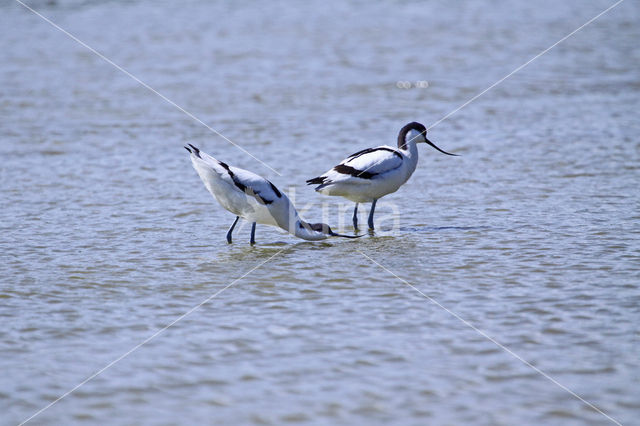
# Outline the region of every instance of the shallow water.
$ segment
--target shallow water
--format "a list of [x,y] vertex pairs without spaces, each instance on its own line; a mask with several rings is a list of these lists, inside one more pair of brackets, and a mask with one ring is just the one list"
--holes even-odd
[[[33,419],[32,424],[314,423],[319,424],[611,424],[608,419],[459,320],[465,320],[624,425],[638,422],[640,365],[640,189],[638,3],[626,1],[430,131],[432,141],[461,158],[448,157],[421,145],[419,167],[404,188],[378,202],[378,230],[359,239],[305,243],[271,228],[258,226],[256,247],[248,246],[249,226],[237,227],[234,244],[228,246],[223,238],[234,217],[214,203],[192,168],[182,145],[190,141],[224,161],[263,174],[291,196],[309,221],[324,218],[342,232],[350,232],[351,204],[319,196],[303,183],[354,151],[393,141],[400,126],[413,119],[430,125],[612,4],[604,1],[585,2],[391,2],[372,6],[361,2],[312,2],[303,7],[286,3],[40,1],[30,2],[44,15],[274,168],[265,167],[16,3],[0,4],[0,153],[1,157],[0,264],[0,424],[18,424],[204,301],[199,308]],[[412,89],[398,89],[397,81],[410,81]]]

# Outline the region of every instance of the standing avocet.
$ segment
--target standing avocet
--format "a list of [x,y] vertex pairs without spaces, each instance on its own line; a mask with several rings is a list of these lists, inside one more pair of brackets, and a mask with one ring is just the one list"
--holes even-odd
[[228,165],[201,151],[196,147],[190,144],[185,148],[189,152],[193,166],[209,191],[224,208],[237,216],[226,236],[228,244],[232,242],[232,233],[239,219],[242,218],[252,223],[250,244],[255,244],[255,233],[256,223],[274,226],[278,227],[300,238],[307,240],[322,240],[330,236],[353,237],[334,233],[328,225],[323,223],[307,223],[300,218],[297,211],[286,195],[279,191],[275,185],[260,176],[246,170]]
[[416,167],[418,159],[417,143],[425,142],[444,154],[456,156],[440,149],[427,139],[427,130],[424,125],[413,121],[401,129],[398,136],[397,149],[389,146],[381,146],[374,148],[370,148],[354,153],[339,164],[322,175],[306,181],[310,185],[320,185],[314,189],[325,195],[344,197],[356,203],[353,215],[353,225],[357,230],[357,215],[358,203],[372,202],[368,222],[369,229],[374,229],[373,217],[377,200],[385,195],[395,192],[410,178]]

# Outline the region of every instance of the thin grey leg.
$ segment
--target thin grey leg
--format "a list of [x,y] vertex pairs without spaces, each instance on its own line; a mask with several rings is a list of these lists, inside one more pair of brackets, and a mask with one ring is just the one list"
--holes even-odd
[[370,213],[368,219],[368,223],[369,229],[373,230],[374,228],[374,224],[373,220],[377,199],[374,199],[372,203]]
[[232,242],[232,233],[239,219],[239,217],[238,215],[230,228],[227,233],[226,238],[228,243],[231,244]]
[[353,223],[354,229],[358,230],[358,220],[357,216],[358,208],[358,203],[356,203],[355,206],[353,214]]
[[255,244],[255,238],[256,222],[253,222],[252,225],[251,231],[250,244]]

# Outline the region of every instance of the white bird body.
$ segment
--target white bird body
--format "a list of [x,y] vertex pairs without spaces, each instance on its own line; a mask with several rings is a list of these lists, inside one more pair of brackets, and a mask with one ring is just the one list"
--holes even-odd
[[[269,181],[249,171],[231,166],[224,167],[219,161],[200,150],[200,157],[192,154],[191,159],[193,166],[208,190],[225,209],[250,222],[274,226],[279,226],[273,215],[282,216],[281,210],[288,211],[289,201],[286,196],[278,191],[277,194],[270,186]],[[242,183],[250,191],[244,190],[237,186],[235,182]]]
[[[404,150],[387,146],[381,146],[358,152],[344,160],[337,166],[325,173],[327,183],[318,187],[317,191],[325,195],[336,196],[341,196],[357,203],[371,202],[396,191],[408,180],[416,169],[418,158],[418,152],[415,142],[411,141],[408,149]],[[347,167],[356,171],[351,172]],[[352,173],[343,173],[347,171]]]
[[[254,243],[255,223],[278,227],[299,238],[307,240],[320,240],[325,239],[329,236],[344,236],[334,233],[328,225],[319,223],[310,224],[302,220],[294,206],[286,195],[268,180],[256,174],[246,170],[228,165],[203,152],[191,144],[189,148],[185,147],[189,152],[193,166],[208,190],[223,207],[237,216],[253,223],[251,243]],[[227,234],[227,241],[231,243],[231,234],[237,222],[237,218]]]
[[416,168],[418,160],[418,154],[417,143],[423,142],[448,155],[454,155],[441,150],[426,138],[427,129],[420,123],[412,122],[402,128],[398,137],[398,147],[384,146],[366,149],[353,154],[322,175],[306,181],[310,184],[320,184],[314,189],[324,195],[335,196],[341,196],[356,203],[353,218],[354,228],[357,228],[357,211],[358,203],[373,202],[368,221],[369,228],[373,229],[373,217],[376,201],[380,198],[396,191],[410,178]]

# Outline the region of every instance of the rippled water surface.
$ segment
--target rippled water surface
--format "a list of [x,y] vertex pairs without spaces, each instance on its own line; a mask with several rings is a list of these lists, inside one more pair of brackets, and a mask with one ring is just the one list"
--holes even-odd
[[614,3],[606,1],[460,2],[287,2],[31,1],[39,12],[273,168],[261,164],[19,4],[8,0],[0,3],[0,198],[0,424],[19,424],[97,372],[102,372],[32,419],[30,424],[285,424],[614,424],[568,390],[623,424],[637,424],[640,413],[640,119],[640,6],[627,0],[429,131],[432,141],[462,157],[447,157],[421,144],[419,167],[404,188],[378,202],[378,230],[359,239],[305,243],[273,228],[258,226],[256,247],[249,246],[249,226],[238,227],[232,246],[223,239],[234,217],[216,204],[193,171],[182,145],[190,141],[224,161],[262,174],[289,193],[309,221],[323,219],[350,234],[351,203],[318,195],[303,183],[353,152],[372,145],[393,144],[399,127],[413,119],[431,125]]

